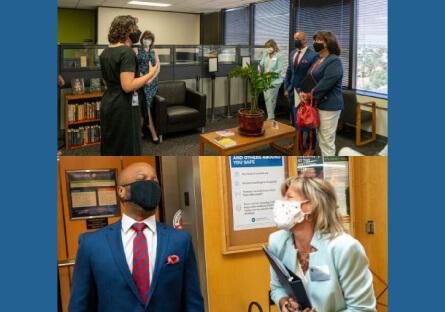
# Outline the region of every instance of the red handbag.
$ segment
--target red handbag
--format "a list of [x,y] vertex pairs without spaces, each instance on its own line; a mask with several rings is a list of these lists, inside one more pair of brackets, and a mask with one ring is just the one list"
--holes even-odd
[[310,100],[302,100],[298,106],[297,113],[297,125],[299,128],[303,127],[313,129],[318,129],[320,125],[320,121],[318,111],[314,102],[313,95],[311,94]]

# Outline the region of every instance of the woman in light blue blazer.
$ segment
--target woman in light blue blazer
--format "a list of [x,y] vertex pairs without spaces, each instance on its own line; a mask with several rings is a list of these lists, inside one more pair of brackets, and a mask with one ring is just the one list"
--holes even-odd
[[260,64],[261,72],[274,72],[279,74],[279,77],[272,81],[272,85],[273,87],[265,91],[264,90],[264,95],[268,119],[275,119],[275,113],[276,103],[280,87],[284,80],[285,61],[284,56],[280,51],[278,45],[272,38],[265,43],[266,50],[261,59]]
[[[344,231],[341,221],[335,191],[330,183],[319,178],[291,177],[284,182],[282,188],[283,201],[276,201],[274,208],[274,219],[281,230],[271,234],[269,238],[269,250],[275,255],[291,270],[302,279],[313,309],[305,309],[304,312],[376,311],[376,301],[373,289],[372,275],[368,267],[368,261],[363,247],[358,241]],[[297,301],[289,297],[285,290],[280,283],[275,273],[271,268],[271,297],[278,306],[280,312],[287,312],[300,311]]]

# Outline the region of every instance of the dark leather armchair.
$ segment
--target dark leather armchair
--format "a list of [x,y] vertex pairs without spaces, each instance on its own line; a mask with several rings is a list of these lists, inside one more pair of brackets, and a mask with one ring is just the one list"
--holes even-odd
[[[372,142],[376,140],[377,136],[376,131],[376,104],[374,101],[363,103],[358,101],[356,93],[353,91],[347,90],[343,90],[344,108],[340,116],[340,122],[349,123],[355,125],[356,131],[356,145],[361,146]],[[366,122],[371,122],[371,138],[366,140],[362,141],[361,132],[362,124]],[[361,110],[362,106],[366,106],[371,108],[371,111]]]
[[191,89],[187,88],[184,81],[163,81],[159,83],[158,91],[154,101],[154,124],[161,141],[164,134],[184,131],[192,129],[198,129],[203,133],[206,122],[206,96]]

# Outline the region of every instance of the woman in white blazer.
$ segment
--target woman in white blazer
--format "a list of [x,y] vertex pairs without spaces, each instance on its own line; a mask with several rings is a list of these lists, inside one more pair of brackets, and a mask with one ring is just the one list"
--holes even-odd
[[[292,177],[283,182],[282,189],[283,200],[275,202],[274,211],[274,218],[277,225],[281,230],[271,234],[269,238],[269,250],[275,255],[291,270],[302,279],[313,309],[305,309],[304,312],[376,311],[376,301],[373,289],[372,275],[369,270],[367,258],[363,247],[358,241],[344,231],[341,221],[335,191],[330,183],[318,178]],[[301,311],[297,301],[289,297],[271,268],[271,296],[281,312]]]

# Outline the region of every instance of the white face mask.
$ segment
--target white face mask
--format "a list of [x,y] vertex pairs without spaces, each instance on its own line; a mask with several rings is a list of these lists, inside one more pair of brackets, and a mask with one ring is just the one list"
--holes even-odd
[[143,44],[146,48],[147,47],[151,46],[152,42],[153,41],[149,39],[145,39],[143,40]]
[[267,50],[269,54],[275,53],[273,52],[275,51],[274,48],[268,48]]
[[304,221],[305,217],[308,213],[304,213],[301,209],[301,205],[308,201],[301,202],[295,201],[290,201],[276,200],[274,204],[273,212],[274,218],[274,222],[276,223],[277,227],[281,229],[285,229],[289,230],[296,225]]

